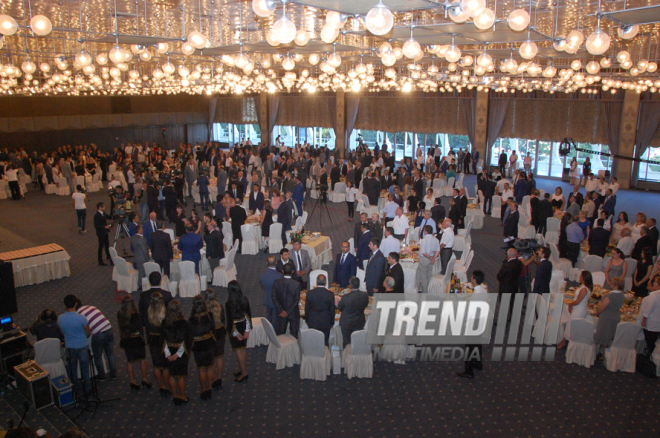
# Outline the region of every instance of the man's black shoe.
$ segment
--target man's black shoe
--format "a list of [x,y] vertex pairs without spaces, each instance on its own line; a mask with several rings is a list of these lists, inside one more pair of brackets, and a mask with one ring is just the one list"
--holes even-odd
[[460,377],[468,379],[472,379],[474,378],[474,374],[470,374],[466,372],[459,372],[456,374]]
[[107,264],[102,261],[101,260],[98,264],[100,265],[98,266],[107,266]]

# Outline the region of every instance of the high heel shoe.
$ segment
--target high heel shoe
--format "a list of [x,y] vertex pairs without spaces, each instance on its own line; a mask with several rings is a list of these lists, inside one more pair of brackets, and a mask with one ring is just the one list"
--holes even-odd
[[212,387],[213,388],[217,390],[220,390],[222,387],[222,379],[218,379],[213,382]]
[[177,406],[181,406],[182,404],[182,400],[180,398],[176,397],[174,397],[173,400],[174,405]]
[[248,376],[247,374],[242,377],[241,377],[234,379],[235,382],[242,383],[247,383],[247,382],[249,375]]
[[243,373],[240,370],[238,371],[236,371],[232,374],[236,377],[240,376]]
[[180,399],[181,406],[182,405],[183,405],[189,402],[189,398],[187,397],[183,399]]
[[140,390],[140,386],[132,383],[130,383],[130,387],[131,391],[136,391],[136,392]]
[[168,390],[163,388],[159,388],[159,392],[162,398],[166,398],[170,396],[171,395],[171,391]]
[[212,391],[210,388],[209,390],[203,391],[200,395],[201,400],[207,401],[212,399]]
[[141,383],[141,386],[147,389],[151,389],[152,388],[152,384],[143,380]]

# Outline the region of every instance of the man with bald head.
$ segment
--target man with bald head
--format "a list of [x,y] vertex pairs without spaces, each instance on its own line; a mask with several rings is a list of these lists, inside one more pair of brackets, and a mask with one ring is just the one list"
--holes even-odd
[[507,258],[503,263],[497,275],[497,279],[499,282],[499,289],[498,294],[500,301],[502,294],[512,294],[510,304],[510,309],[513,304],[514,300],[513,294],[518,293],[519,278],[523,268],[523,263],[518,258],[518,253],[516,249],[512,248],[507,250]]
[[319,330],[324,334],[325,340],[325,345],[328,345],[330,330],[334,325],[335,319],[335,298],[333,293],[326,288],[327,280],[326,275],[319,275],[317,278],[317,286],[308,292],[305,304],[305,319],[309,328]]

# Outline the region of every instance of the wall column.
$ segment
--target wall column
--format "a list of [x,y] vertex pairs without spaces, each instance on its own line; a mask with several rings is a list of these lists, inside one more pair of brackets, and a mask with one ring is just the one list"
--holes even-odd
[[261,132],[261,144],[268,146],[270,143],[270,134],[268,127],[268,92],[262,91],[259,96],[259,124]]
[[489,162],[488,155],[487,139],[489,104],[489,93],[487,88],[482,91],[476,91],[476,109],[475,132],[475,142],[474,149],[479,151],[480,157],[483,161],[483,167],[486,168]]
[[346,154],[346,144],[347,140],[345,137],[346,128],[345,111],[345,94],[343,89],[339,88],[336,93],[335,124],[336,147],[340,152],[340,157],[344,158]]
[[[618,155],[629,157],[633,157],[634,153],[640,102],[640,95],[634,91],[630,90],[625,91],[621,123]],[[620,187],[624,189],[629,189],[631,184],[631,175],[633,162],[625,159],[614,159],[612,166],[612,176],[617,177]]]

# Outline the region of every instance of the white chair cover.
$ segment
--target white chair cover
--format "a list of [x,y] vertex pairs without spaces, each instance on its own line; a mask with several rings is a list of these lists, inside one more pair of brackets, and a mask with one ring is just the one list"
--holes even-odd
[[317,277],[322,274],[326,277],[326,286],[330,285],[329,280],[330,282],[329,276],[327,271],[323,270],[314,270],[310,272],[309,279],[309,286],[310,290],[316,287],[317,287]]
[[448,263],[446,270],[445,275],[439,274],[433,276],[429,284],[428,293],[434,295],[439,295],[446,292],[448,282],[451,277],[456,259],[455,254],[453,254]]
[[455,269],[460,266],[464,266],[468,255],[471,250],[471,246],[472,245],[468,244],[465,249],[466,250],[462,251],[461,258],[455,261]]
[[453,251],[464,251],[467,245],[471,245],[471,238],[470,234],[472,227],[473,222],[469,221],[466,226],[464,234],[458,233],[455,235],[454,242]]
[[599,272],[592,272],[593,285],[597,285],[604,286],[606,280],[605,273],[601,271],[597,271]]
[[229,282],[236,279],[237,271],[234,262],[235,256],[238,249],[237,244],[227,253],[226,263],[220,265],[214,269],[213,274],[213,278],[212,285],[215,286],[227,287]]
[[169,235],[172,242],[175,240],[175,231],[172,229],[167,228],[167,229],[163,230]]
[[109,252],[111,256],[111,260],[112,260],[114,265],[112,275],[112,281],[117,282],[118,280],[118,275],[117,266],[115,262],[115,258],[119,257],[118,256],[116,249],[112,246],[109,247]]
[[161,282],[159,286],[161,289],[168,290],[170,289],[169,280],[167,276],[162,273],[160,267],[157,263],[153,262],[148,262],[144,264],[145,276],[142,280],[142,290],[145,291],[149,290],[151,287],[148,277],[152,272],[156,272],[161,273]]
[[302,329],[299,333],[300,346],[302,353],[300,372],[300,379],[309,379],[325,381],[327,376],[331,374],[332,366],[332,357],[328,348],[324,343],[324,334],[318,330],[310,329]]
[[266,358],[266,363],[276,363],[276,370],[280,370],[286,367],[291,367],[295,365],[299,365],[301,361],[301,355],[298,340],[290,334],[285,334],[276,336],[274,329],[270,322],[264,318],[262,322],[267,335],[270,342],[268,348]]
[[113,262],[117,268],[117,290],[124,291],[131,293],[138,290],[138,271],[130,267],[124,258],[116,257]]
[[551,261],[553,265],[553,269],[561,270],[564,274],[564,278],[571,278],[571,273],[573,269],[571,261],[568,259],[559,257],[559,252],[555,244],[549,243],[548,245],[551,250]]
[[472,259],[473,259],[474,251],[471,250],[468,255],[467,257],[466,264],[465,264],[461,266],[455,266],[454,268],[454,272],[462,283],[464,283],[468,281],[467,274],[467,272],[470,266]]
[[243,239],[241,251],[241,254],[246,255],[254,255],[258,254],[259,250],[259,246],[257,241],[257,237],[255,233],[252,225],[245,224],[241,226],[241,231]]
[[233,233],[232,230],[231,223],[226,221],[222,223],[222,230],[224,238],[223,242],[226,246],[228,251],[232,248],[232,244],[234,241]]
[[352,236],[348,241],[350,249],[349,251],[352,255],[356,256],[355,245],[354,239]]
[[501,209],[502,203],[501,196],[499,195],[494,195],[492,198],[492,206],[491,217],[496,218],[501,218]]
[[444,190],[444,196],[451,196],[453,195],[453,191],[455,179],[455,177],[450,177],[447,181],[447,185],[443,188]]
[[[464,173],[460,173],[458,176],[458,179],[456,183],[456,187],[460,189],[460,188],[464,188],[463,186],[463,182],[465,175]],[[467,194],[466,195],[467,197]]]
[[569,321],[570,327],[570,340],[566,353],[566,363],[574,363],[589,368],[595,363],[596,355],[596,346],[594,342],[594,324],[588,320],[580,318],[576,318]]
[[[550,288],[550,293],[555,293],[564,292],[566,284],[563,277],[563,272],[559,270],[553,270],[551,275]],[[563,285],[563,290],[562,288]]]
[[[627,264],[627,270],[624,278],[628,278],[632,279],[632,277],[637,266],[637,259],[627,258],[625,260]],[[625,290],[629,290],[631,289],[627,289]]]
[[47,338],[34,343],[35,357],[35,362],[50,374],[50,379],[53,379],[62,376],[68,377],[67,374],[66,368],[61,356],[61,352],[60,339],[56,338]]
[[528,223],[528,217],[524,212],[520,211],[519,212],[518,236],[518,237],[522,239],[534,239],[536,234],[535,228]]
[[269,340],[263,325],[262,320],[263,318],[258,317],[254,317],[252,320],[252,329],[250,333],[249,337],[247,341],[247,348],[252,348],[260,346],[269,344]]
[[617,327],[612,346],[605,351],[605,362],[606,368],[610,371],[621,371],[633,373],[636,371],[636,357],[637,353],[635,348],[638,336],[642,329],[640,325],[634,322],[620,322]]
[[550,217],[546,219],[546,225],[545,242],[550,243],[557,244],[559,243],[560,225],[560,220],[554,217]]
[[344,348],[344,357],[345,371],[349,379],[354,377],[363,378],[373,378],[373,358],[371,350],[371,345],[366,344],[367,330],[360,330],[352,333],[351,338],[351,343]]
[[365,272],[363,269],[357,269],[356,274],[356,275],[360,280],[360,290],[364,292],[366,292]]
[[179,288],[179,296],[183,298],[191,297],[191,298],[201,293],[201,288],[199,276],[195,272],[195,264],[191,261],[181,261],[179,264],[180,278],[178,286]]
[[269,254],[277,254],[283,248],[283,244],[281,236],[282,234],[282,224],[277,222],[270,225],[269,231],[268,244]]

